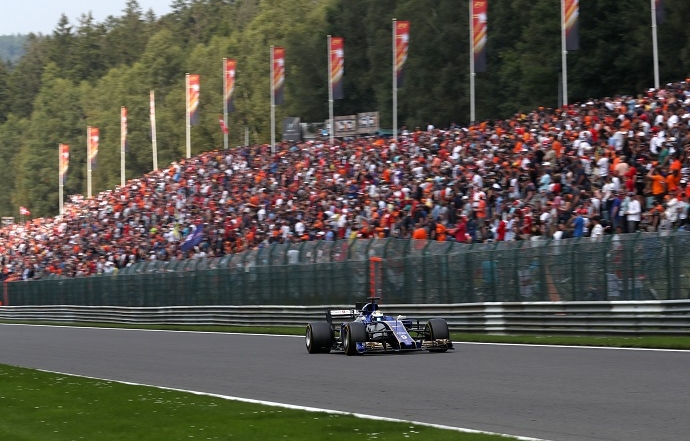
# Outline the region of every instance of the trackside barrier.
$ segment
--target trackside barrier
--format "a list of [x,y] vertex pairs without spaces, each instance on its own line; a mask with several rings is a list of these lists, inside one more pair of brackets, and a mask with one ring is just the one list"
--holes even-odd
[[[412,319],[424,320],[434,317],[444,317],[448,322],[451,330],[461,332],[503,334],[557,334],[690,335],[690,300],[673,301],[565,302],[501,302],[425,305],[397,304],[384,305],[386,312],[395,315],[400,314]],[[351,305],[331,305],[325,306],[209,306],[167,307],[105,307],[83,306],[0,306],[0,320],[24,322],[30,321],[74,323],[88,322],[134,324],[217,325],[250,326],[304,326],[308,321],[323,320],[326,308],[351,308]]]
[[3,303],[8,306],[65,305],[152,307],[212,305],[327,305],[350,304],[369,295],[374,290],[390,304],[445,304],[503,302],[586,302],[690,300],[690,231],[609,235],[595,242],[588,238],[467,244],[387,238],[274,244],[258,249],[220,257],[172,261],[156,260],[139,262],[109,275],[76,278],[40,273],[38,280],[12,282],[7,284],[7,297]]

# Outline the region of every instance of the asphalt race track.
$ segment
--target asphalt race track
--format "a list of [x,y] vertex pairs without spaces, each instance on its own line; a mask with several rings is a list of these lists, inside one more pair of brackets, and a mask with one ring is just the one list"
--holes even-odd
[[458,344],[455,351],[444,354],[415,353],[350,357],[340,354],[308,355],[303,338],[266,336],[8,325],[0,325],[0,363],[81,375],[314,407],[383,416],[558,441],[676,441],[690,438],[690,352],[637,351],[600,349]]

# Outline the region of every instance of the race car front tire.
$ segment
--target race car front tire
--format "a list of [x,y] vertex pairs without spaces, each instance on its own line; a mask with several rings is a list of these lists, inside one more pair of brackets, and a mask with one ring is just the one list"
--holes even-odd
[[321,353],[328,353],[331,351],[332,343],[332,330],[330,325],[326,322],[311,322],[313,323],[308,323],[305,334],[305,341],[307,350],[310,354]]
[[[426,327],[426,332],[431,342],[435,343],[439,340],[449,340],[450,336],[448,327],[447,323],[444,319],[438,318],[432,318],[427,322]],[[438,347],[429,349],[430,352],[447,352],[447,347],[443,347]]]
[[367,341],[367,335],[365,323],[353,322],[345,324],[344,331],[345,336],[342,336],[343,342],[343,349],[348,356],[355,355],[358,353],[357,348],[357,343],[363,343]]

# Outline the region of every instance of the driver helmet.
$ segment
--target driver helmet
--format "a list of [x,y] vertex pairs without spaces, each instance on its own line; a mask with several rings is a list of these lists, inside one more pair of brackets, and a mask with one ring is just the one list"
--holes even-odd
[[383,318],[384,316],[382,312],[378,310],[377,310],[373,312],[371,316],[372,321],[383,321]]

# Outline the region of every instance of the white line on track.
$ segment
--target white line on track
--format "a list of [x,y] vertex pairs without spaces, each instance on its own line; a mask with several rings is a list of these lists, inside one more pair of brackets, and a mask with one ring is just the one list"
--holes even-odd
[[652,348],[621,347],[603,346],[592,346],[570,345],[558,345],[536,344],[503,343],[477,342],[459,342],[453,341],[454,345],[460,344],[465,345],[479,345],[502,346],[534,347],[549,348],[589,349],[612,350],[641,351],[664,352],[671,352],[690,353],[690,350],[676,349]]
[[302,335],[286,335],[280,334],[258,333],[231,332],[209,331],[176,330],[155,329],[133,328],[106,327],[96,326],[79,326],[59,325],[37,324],[5,323],[0,323],[0,326],[17,326],[40,327],[66,328],[79,329],[113,330],[118,331],[158,332],[165,333],[184,333],[205,334],[228,335],[240,335],[257,336],[278,337],[301,338],[305,337]]
[[[478,434],[493,435],[521,441],[549,441],[542,439],[529,437],[525,437],[499,433],[444,425],[376,416],[358,413],[352,413],[335,410],[296,405],[224,395],[190,390],[167,387],[103,378],[79,375],[42,369],[36,369],[34,370],[53,374],[84,378],[101,381],[105,381],[134,386],[150,387],[159,389],[210,397],[242,402],[309,412],[316,412],[337,415],[347,415],[369,420],[411,424],[420,426],[440,429],[473,434]],[[121,328],[106,328],[109,329],[123,329]],[[267,335],[265,334],[255,334],[258,335]]]

